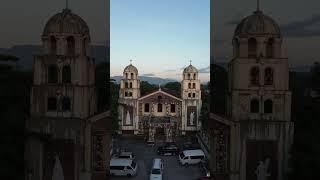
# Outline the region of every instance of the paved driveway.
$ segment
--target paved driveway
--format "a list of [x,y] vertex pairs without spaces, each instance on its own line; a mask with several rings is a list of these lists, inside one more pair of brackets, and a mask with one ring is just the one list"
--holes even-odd
[[136,176],[132,177],[112,177],[109,179],[114,180],[148,180],[149,178],[150,171],[152,164],[152,160],[155,158],[159,158],[163,159],[164,163],[164,176],[163,180],[195,180],[200,177],[201,174],[198,165],[186,167],[179,165],[178,160],[178,156],[158,156],[156,153],[156,146],[152,147],[147,145],[142,139],[136,138],[122,138],[118,140],[119,147],[126,148],[126,150],[131,151],[136,155],[136,161],[138,165],[138,172]]

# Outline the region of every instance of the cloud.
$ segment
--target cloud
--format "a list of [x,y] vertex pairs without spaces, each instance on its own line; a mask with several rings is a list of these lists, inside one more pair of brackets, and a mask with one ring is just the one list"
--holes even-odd
[[154,76],[156,75],[152,73],[149,73],[145,74],[140,75],[142,76]]
[[202,68],[197,71],[200,73],[210,73],[210,66],[204,68]]
[[290,23],[282,25],[280,27],[284,35],[288,37],[307,37],[320,36],[320,27],[314,27],[318,24],[316,23],[320,23],[320,14],[316,14],[318,15],[314,15],[303,20],[290,22]]

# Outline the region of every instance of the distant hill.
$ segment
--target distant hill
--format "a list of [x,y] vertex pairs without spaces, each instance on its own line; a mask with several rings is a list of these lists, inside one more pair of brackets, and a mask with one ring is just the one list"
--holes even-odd
[[[160,84],[165,84],[171,82],[177,82],[177,80],[165,78],[166,79],[162,78],[156,77],[143,76],[139,76],[140,81],[147,81],[148,83],[157,85]],[[113,79],[117,82],[115,83],[120,83],[120,80],[124,77],[120,76],[114,76],[110,78]]]
[[[20,59],[17,64],[20,69],[24,70],[31,70],[32,68],[34,55],[40,54],[44,51],[42,51],[42,46],[40,45],[17,45],[10,48],[0,48],[0,54],[8,54],[13,55],[19,58]],[[98,45],[92,45],[91,47],[91,51],[92,57],[96,59],[96,64],[100,64],[99,63],[107,60],[109,55],[109,54],[108,50],[106,46]]]

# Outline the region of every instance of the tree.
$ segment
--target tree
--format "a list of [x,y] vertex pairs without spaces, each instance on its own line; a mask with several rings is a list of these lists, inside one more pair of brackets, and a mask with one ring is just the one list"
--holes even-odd
[[143,96],[149,93],[158,89],[158,86],[151,84],[146,81],[141,81],[140,86],[141,96]]
[[118,108],[119,90],[119,84],[116,84],[114,80],[112,79],[110,79],[110,109],[111,125],[111,129],[113,134],[115,134],[119,127],[118,121],[119,123],[118,114]]
[[210,83],[209,81],[206,85],[202,84],[201,87],[202,97],[202,106],[201,108],[199,120],[202,122],[202,126],[204,130],[207,130],[209,121],[210,104],[210,95],[209,91]]
[[165,84],[164,87],[166,89],[168,89],[172,91],[175,96],[180,97],[181,95],[181,83],[177,82],[169,82]]
[[1,133],[0,140],[0,157],[3,167],[1,171],[1,175],[2,179],[24,179],[24,161],[23,163],[24,155],[24,137],[25,119],[29,117],[30,103],[30,89],[32,82],[32,72],[25,72],[14,69],[15,63],[19,60],[17,57],[9,55],[0,55],[0,61],[15,62],[13,63],[8,63],[0,64],[0,80],[1,84],[0,93],[0,114],[1,124],[0,129]]

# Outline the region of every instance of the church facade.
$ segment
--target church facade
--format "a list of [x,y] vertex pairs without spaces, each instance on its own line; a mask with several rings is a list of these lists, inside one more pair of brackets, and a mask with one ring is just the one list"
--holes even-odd
[[128,134],[143,135],[147,137],[149,142],[153,142],[161,139],[167,142],[175,141],[175,136],[184,135],[187,133],[199,131],[201,127],[199,119],[202,102],[201,101],[201,91],[200,87],[201,83],[198,76],[198,70],[190,64],[189,66],[185,68],[182,74],[181,91],[181,97],[177,97],[163,90],[159,85],[159,89],[144,96],[140,96],[140,81],[138,75],[138,71],[136,67],[131,64],[124,69],[122,81],[120,83],[118,112],[119,116],[119,134]]
[[210,146],[210,161],[213,174],[216,179],[231,180],[261,180],[272,179],[279,180],[288,179],[290,152],[290,148],[293,142],[293,137],[294,125],[291,121],[291,93],[289,89],[289,76],[288,59],[284,51],[283,38],[278,24],[270,17],[266,15],[258,8],[253,14],[243,19],[236,27],[233,38],[233,57],[230,61],[227,68],[228,76],[228,83],[226,112],[222,114],[211,113],[210,118],[210,131],[211,135]]

